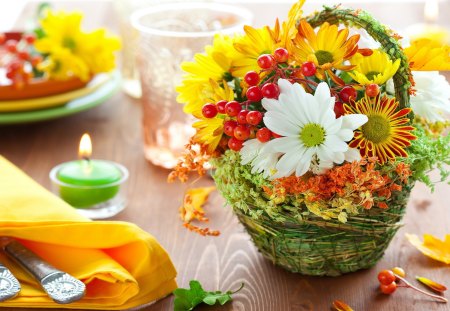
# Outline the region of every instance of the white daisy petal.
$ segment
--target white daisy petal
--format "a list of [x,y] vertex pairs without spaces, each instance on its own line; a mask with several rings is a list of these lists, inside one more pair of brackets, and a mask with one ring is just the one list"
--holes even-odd
[[349,114],[351,115],[346,115],[341,117],[343,121],[342,122],[342,127],[354,130],[365,124],[368,120],[368,116],[361,114]]
[[271,131],[283,136],[298,136],[298,127],[294,124],[287,120],[284,115],[278,112],[270,111],[265,113],[263,120],[267,128],[269,128]]
[[337,136],[335,135],[328,135],[325,140],[324,145],[331,150],[335,152],[344,152],[348,150],[348,145]]
[[344,128],[345,129],[341,129],[336,135],[341,139],[344,141],[348,142],[349,141],[353,138],[354,134],[354,132],[352,130]]
[[358,149],[354,148],[349,148],[344,154],[345,157],[345,161],[350,162],[357,161],[361,159],[360,151]]
[[297,148],[302,147],[303,149],[303,145],[301,142],[298,138],[299,137],[283,137],[275,139],[274,139],[268,143],[272,144],[270,146],[274,151],[279,152],[287,153]]
[[313,154],[314,154],[314,150],[310,148],[311,149],[306,149],[305,152],[300,159],[300,160],[297,165],[295,173],[296,173],[296,176],[301,176],[305,174],[308,170],[309,169]]

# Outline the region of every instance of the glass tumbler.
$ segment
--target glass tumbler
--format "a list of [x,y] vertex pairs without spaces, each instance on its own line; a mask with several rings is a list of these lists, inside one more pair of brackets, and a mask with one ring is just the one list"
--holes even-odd
[[242,31],[244,24],[251,24],[252,16],[250,11],[238,7],[213,3],[183,3],[161,4],[135,11],[131,16],[132,26],[139,32],[137,55],[137,61],[142,91],[144,151],[146,159],[158,166],[166,168],[173,168],[176,164],[190,138],[194,133],[190,117],[184,113],[181,104],[177,103],[175,87],[181,83],[182,73],[180,66],[183,61],[192,61],[195,53],[204,51],[205,45],[211,44],[215,34],[220,33],[232,35]]

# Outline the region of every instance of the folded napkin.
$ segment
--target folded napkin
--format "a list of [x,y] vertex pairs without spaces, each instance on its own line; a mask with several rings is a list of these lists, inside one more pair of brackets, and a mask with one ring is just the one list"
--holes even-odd
[[154,301],[170,294],[177,286],[175,279],[176,271],[167,253],[153,237],[135,225],[129,223],[116,221],[91,221],[81,216],[70,206],[46,190],[5,159],[0,156],[0,236],[14,237],[55,267],[70,274],[84,282],[87,288],[86,296],[82,300],[66,305],[57,305],[43,291],[38,283],[2,253],[0,253],[0,262],[4,263],[20,281],[23,289],[16,298],[0,303],[0,307],[33,307],[120,310],[131,308]]

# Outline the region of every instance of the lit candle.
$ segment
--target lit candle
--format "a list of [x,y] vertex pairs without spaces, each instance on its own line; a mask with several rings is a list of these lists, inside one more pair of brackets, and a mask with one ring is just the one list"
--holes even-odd
[[51,178],[56,180],[59,185],[59,194],[61,198],[71,205],[77,208],[90,208],[114,198],[119,191],[121,182],[124,178],[123,167],[113,162],[102,160],[91,160],[92,146],[91,140],[88,134],[84,134],[80,140],[79,151],[79,160],[63,163],[52,170]]
[[426,0],[424,7],[424,17],[425,23],[414,24],[410,26],[405,30],[405,34],[409,37],[411,41],[424,38],[430,39],[437,42],[442,45],[450,43],[450,34],[448,29],[437,24],[437,22],[439,15],[439,5],[438,0]]

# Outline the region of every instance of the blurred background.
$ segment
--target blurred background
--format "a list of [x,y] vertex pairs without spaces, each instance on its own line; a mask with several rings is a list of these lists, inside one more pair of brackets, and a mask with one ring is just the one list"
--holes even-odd
[[[413,24],[422,23],[435,23],[450,29],[450,0],[366,0],[362,1],[346,0],[315,0],[313,1],[306,1],[304,8],[305,12],[307,13],[319,8],[323,5],[333,5],[337,3],[341,3],[346,6],[365,9],[369,11],[378,19],[398,30],[403,29]],[[277,17],[283,18],[292,4],[296,0],[226,0],[216,1],[210,0],[207,2],[217,2],[238,5],[251,9],[255,14],[254,26],[260,26],[272,21]],[[12,29],[17,18],[29,2],[43,2],[32,0],[16,0],[14,1],[3,1],[0,5],[0,31],[4,31]],[[74,0],[70,1],[45,1],[53,3],[55,7],[61,7],[69,9],[82,9],[83,5],[96,3],[100,6],[110,2],[122,2],[129,6],[140,7],[156,3],[165,2],[177,2],[168,0]],[[91,11],[86,13],[95,16],[96,11]],[[91,20],[90,16],[87,16],[86,20]],[[425,10],[426,3],[428,10]]]

